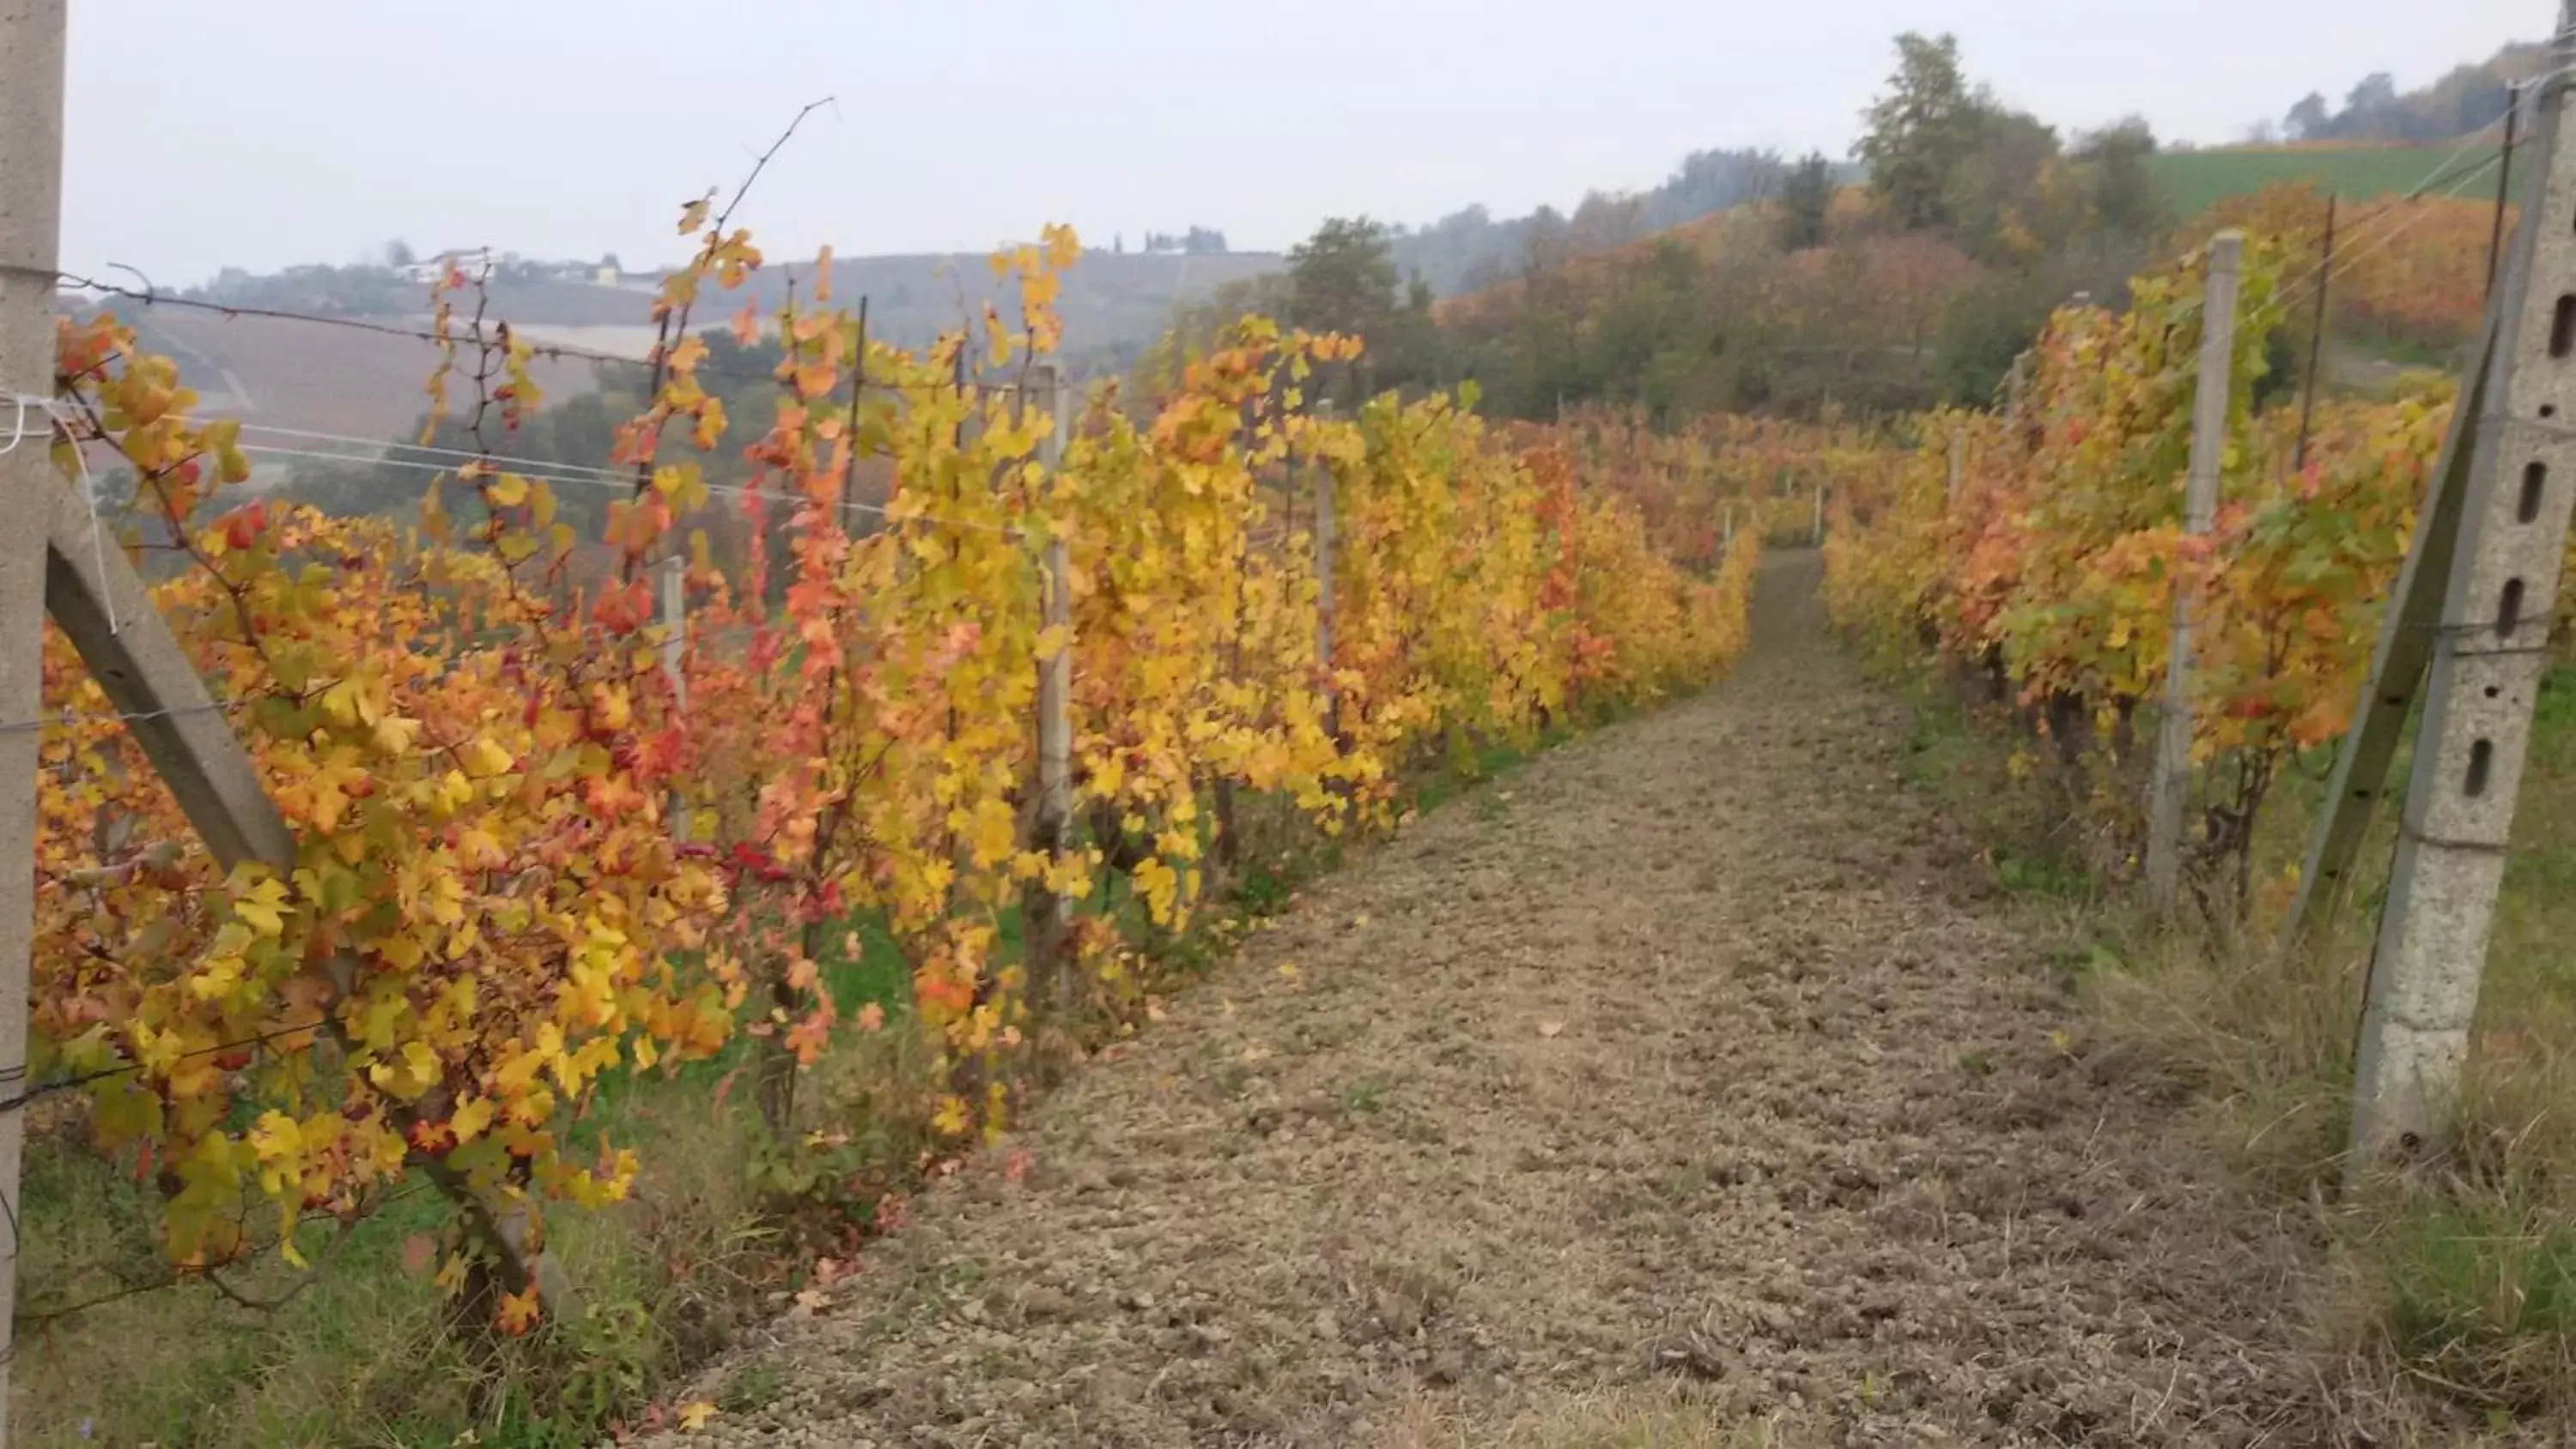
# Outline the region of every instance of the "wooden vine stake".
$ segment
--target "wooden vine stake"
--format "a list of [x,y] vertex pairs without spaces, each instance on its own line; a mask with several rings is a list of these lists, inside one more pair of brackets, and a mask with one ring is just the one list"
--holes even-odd
[[[1315,474],[1314,568],[1317,585],[1317,662],[1323,676],[1324,724],[1327,734],[1339,739],[1338,692],[1333,676],[1335,605],[1335,554],[1336,550],[1335,475],[1329,461],[1319,461]],[[1332,415],[1332,403],[1324,399],[1316,404],[1317,415],[1328,420]]]
[[[666,632],[661,644],[661,667],[671,688],[678,711],[685,717],[688,705],[684,661],[687,633],[687,610],[685,596],[685,561],[677,555],[667,558],[661,567],[659,594],[659,619]],[[667,818],[674,841],[687,841],[686,799],[676,788],[669,794]]]

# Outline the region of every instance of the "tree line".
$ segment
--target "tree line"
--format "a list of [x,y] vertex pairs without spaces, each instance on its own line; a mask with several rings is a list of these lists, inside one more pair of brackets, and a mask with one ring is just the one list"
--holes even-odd
[[[1907,33],[1895,38],[1896,65],[1870,107],[1851,163],[1814,152],[1792,163],[1760,152],[1697,152],[1665,187],[1636,198],[1592,197],[1569,219],[1544,211],[1502,228],[1466,212],[1417,233],[1364,218],[1333,218],[1291,253],[1286,273],[1238,283],[1191,310],[1140,368],[1149,385],[1229,317],[1254,309],[1307,328],[1358,331],[1370,344],[1349,378],[1353,386],[1439,388],[1474,381],[1491,411],[1532,418],[1590,402],[1639,405],[1666,422],[1708,411],[1891,411],[1986,397],[2057,305],[2080,292],[2111,301],[2172,226],[2150,165],[2158,141],[2135,117],[2094,132],[2067,136],[1967,77],[1954,36]],[[1481,290],[1434,305],[1441,285],[1414,260],[1428,235],[1495,248],[1474,265]]]
[[2322,92],[2310,92],[2289,109],[2278,128],[2258,127],[2257,140],[2279,136],[2299,143],[2329,141],[2427,143],[2457,139],[2493,125],[2503,116],[2512,84],[2532,79],[2546,69],[2547,48],[2537,44],[2510,44],[2484,62],[2460,65],[2418,90],[2400,93],[2391,74],[2377,71],[2353,85],[2339,108],[2331,107]]

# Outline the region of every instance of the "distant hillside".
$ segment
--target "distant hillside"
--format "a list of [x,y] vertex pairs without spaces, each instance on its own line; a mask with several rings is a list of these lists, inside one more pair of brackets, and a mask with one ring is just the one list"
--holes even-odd
[[[2474,337],[2484,311],[2487,257],[2495,218],[2491,197],[2429,196],[2409,202],[2389,194],[2340,206],[2329,332],[2336,345],[2358,354],[2408,362],[2445,363]],[[2282,238],[2290,248],[2289,275],[2303,276],[2321,262],[2325,197],[2312,184],[2281,183],[2251,194],[2230,197],[2189,221],[2175,240],[2178,247],[2198,244],[2222,228]]]
[[[205,411],[275,428],[388,440],[411,431],[427,406],[424,382],[439,360],[428,341],[353,328],[163,306],[121,305],[147,349],[173,355]],[[1180,302],[1205,298],[1229,282],[1279,271],[1285,260],[1273,253],[1142,254],[1093,251],[1066,274],[1059,300],[1067,358],[1084,371],[1121,368],[1162,331]],[[982,254],[845,258],[834,262],[835,304],[853,306],[865,296],[874,335],[913,346],[980,314],[987,300],[1012,305]],[[561,281],[495,281],[491,315],[509,320],[535,343],[640,359],[652,342],[652,283],[646,278],[620,287]],[[350,286],[346,278],[362,269],[313,269],[305,294],[278,300],[292,309],[396,328],[427,328],[428,288],[404,284]],[[790,279],[810,296],[812,267],[763,266],[741,293],[711,297],[692,320],[697,329],[719,327],[748,300],[767,312],[780,304]],[[576,360],[541,361],[535,375],[550,407],[595,390],[599,363]],[[263,445],[348,449],[349,445],[253,435]],[[285,461],[266,455],[262,474]]]
[[[1441,326],[1473,329],[1491,324],[1523,307],[1533,282],[1542,290],[1559,285],[1587,289],[1607,285],[1623,272],[1639,266],[1667,247],[1677,247],[1703,265],[1771,249],[1770,231],[1777,219],[1763,207],[1746,205],[1702,216],[1618,245],[1571,254],[1534,274],[1512,276],[1466,293],[1440,299],[1433,312]],[[1865,189],[1856,185],[1837,188],[1829,207],[1828,226],[1838,230],[1852,229],[1869,209]]]
[[1482,385],[1492,409],[1508,416],[1545,417],[1557,406],[1602,401],[1639,405],[1667,421],[1707,411],[1895,410],[1937,395],[1943,387],[1940,331],[1951,300],[1985,276],[1984,266],[1945,236],[1876,227],[1865,191],[1853,186],[1830,196],[1823,243],[1795,249],[1781,245],[1778,203],[1740,206],[1440,303],[1435,312],[1451,367]]
[[[2459,151],[2456,143],[2416,145],[2358,145],[2316,144],[2257,146],[2158,153],[2147,162],[2175,215],[2194,216],[2229,198],[2252,194],[2274,184],[2305,184],[2352,201],[2407,194],[2420,186]],[[2457,187],[2455,194],[2483,198],[2493,195],[2494,175],[2491,166]],[[2486,157],[2472,152],[2451,169],[2452,178],[2460,177]],[[2451,191],[2448,179],[2433,189]],[[2521,173],[2516,173],[2514,190],[2519,194]]]
[[[1472,206],[1424,226],[1392,228],[1393,259],[1401,276],[1421,278],[1441,298],[1461,295],[1566,256],[1607,252],[1777,192],[1790,167],[1773,151],[1712,149],[1690,152],[1661,184],[1638,192],[1589,192],[1569,215],[1545,206],[1525,216],[1495,220],[1484,206]],[[1838,180],[1858,179],[1858,168],[1844,162],[1833,169]]]
[[[238,418],[249,424],[357,439],[392,439],[410,432],[430,405],[424,384],[439,360],[433,345],[421,340],[258,317],[234,317],[169,307],[147,309],[123,308],[138,330],[141,347],[174,357],[183,381],[199,394],[201,414]],[[594,387],[592,363],[541,361],[531,370],[549,405],[588,392]],[[259,447],[342,453],[367,451],[362,445],[256,431],[245,433],[245,442]],[[273,453],[252,453],[256,478],[271,482],[296,461]],[[468,393],[460,386],[451,388],[451,402],[466,403]]]
[[[1224,284],[1282,270],[1287,261],[1277,253],[1153,254],[1088,250],[1064,276],[1057,304],[1064,323],[1066,352],[1079,365],[1123,366],[1160,334],[1181,302],[1206,298]],[[980,319],[987,300],[1008,308],[1015,293],[1009,285],[996,282],[985,254],[929,254],[836,258],[832,270],[835,305],[852,306],[867,298],[871,333],[908,345],[926,344],[941,331]],[[811,266],[788,258],[788,266],[767,265],[754,273],[747,289],[765,308],[778,306],[792,278],[802,295],[810,295]],[[639,308],[624,320],[642,320]]]
[[[1160,334],[1176,304],[1208,295],[1227,282],[1281,270],[1286,260],[1276,253],[1150,254],[1091,250],[1066,275],[1058,301],[1068,353],[1077,358],[1122,363]],[[985,253],[836,257],[832,269],[835,305],[853,307],[866,298],[872,334],[909,346],[925,345],[943,331],[979,320],[987,301],[1009,308],[1012,286],[996,282]],[[649,333],[650,278],[615,287],[569,282],[495,282],[491,288],[494,313],[543,336],[613,351],[640,351]],[[772,258],[735,294],[710,294],[699,307],[698,321],[713,326],[751,300],[766,314],[782,304],[790,282],[810,299],[814,270],[805,258]],[[593,338],[580,335],[590,329],[606,329]]]
[[[285,427],[388,438],[411,427],[424,403],[420,384],[436,360],[427,344],[357,331],[161,308],[146,317],[146,345],[175,353],[210,409]],[[1642,193],[1590,193],[1570,217],[1548,208],[1499,222],[1477,206],[1424,227],[1392,231],[1397,265],[1445,294],[1466,290],[1467,278],[1517,275],[1536,257],[1557,261],[1629,245],[1668,227],[1700,221],[1772,188],[1783,168],[1768,152],[1694,152],[1660,185]],[[1284,255],[1262,252],[1132,252],[1091,250],[1065,275],[1058,299],[1067,360],[1084,373],[1121,371],[1169,327],[1180,308],[1286,268]],[[912,347],[981,316],[987,302],[1012,310],[1014,285],[995,280],[985,253],[839,257],[832,266],[835,305],[854,307],[864,297],[873,335]],[[539,343],[639,358],[651,344],[652,274],[631,274],[618,286],[571,280],[494,280],[490,310]],[[382,267],[304,267],[268,279],[228,273],[231,292],[206,298],[425,327],[430,290]],[[737,293],[706,298],[693,320],[699,328],[719,326],[749,300],[765,314],[780,306],[790,285],[810,297],[814,270],[808,261],[774,257]],[[554,402],[591,390],[593,364],[567,361],[545,367],[538,380]]]

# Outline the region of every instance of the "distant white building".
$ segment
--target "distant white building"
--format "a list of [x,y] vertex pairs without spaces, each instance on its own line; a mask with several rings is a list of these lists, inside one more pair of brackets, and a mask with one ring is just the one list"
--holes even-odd
[[469,278],[479,275],[494,265],[497,260],[515,260],[514,255],[496,259],[488,246],[469,249],[453,249],[442,251],[400,270],[406,280],[425,285],[435,285],[455,270],[461,270]]
[[614,265],[578,260],[545,261],[527,258],[514,251],[493,252],[489,247],[445,250],[397,270],[405,280],[434,287],[454,271],[461,271],[469,280],[488,274],[504,279],[522,281],[549,281],[618,288],[629,280]]

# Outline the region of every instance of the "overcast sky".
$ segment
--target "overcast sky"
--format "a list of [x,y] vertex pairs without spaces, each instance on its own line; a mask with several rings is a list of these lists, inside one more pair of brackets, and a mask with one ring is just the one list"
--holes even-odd
[[1229,0],[901,0],[72,0],[64,265],[133,264],[172,286],[222,267],[361,260],[397,236],[422,249],[486,243],[538,256],[593,257],[613,249],[629,267],[676,259],[676,204],[714,185],[729,188],[802,102],[834,95],[762,180],[745,215],[773,253],[980,250],[1065,219],[1092,241],[1197,223],[1223,228],[1237,249],[1283,247],[1335,213],[1419,223],[1477,201],[1505,216],[1600,189],[1650,186],[1692,148],[1753,145],[1844,154],[1903,28],[1956,31],[1971,75],[2064,129],[2143,112],[2164,137],[2225,142],[2314,88],[2334,99],[2374,69],[2409,86],[2551,26],[2553,0],[1606,0],[1311,0],[1280,6]]

